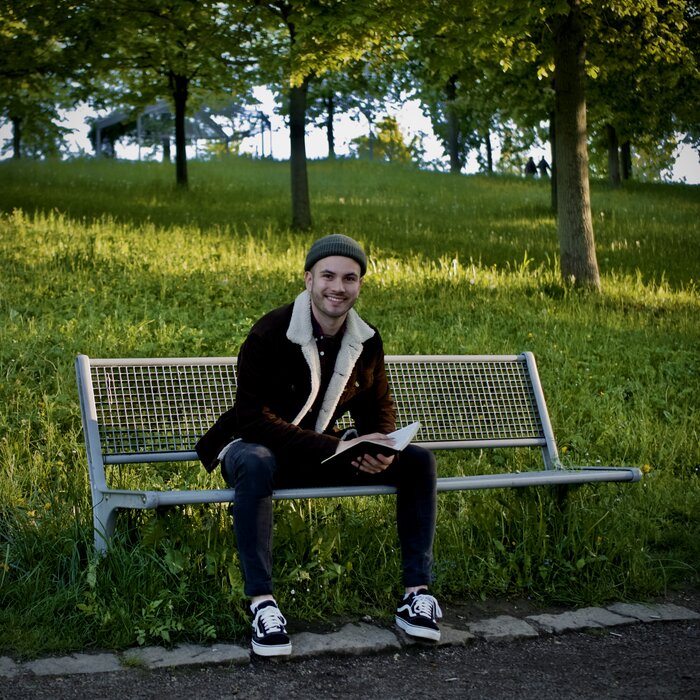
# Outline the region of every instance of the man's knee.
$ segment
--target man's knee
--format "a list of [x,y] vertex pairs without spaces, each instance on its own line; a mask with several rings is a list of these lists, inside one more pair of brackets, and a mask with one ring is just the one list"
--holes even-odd
[[401,455],[401,461],[405,462],[407,461],[413,465],[415,469],[427,474],[436,474],[437,468],[435,456],[432,451],[418,445],[412,444],[405,449]]
[[260,494],[271,492],[273,487],[274,475],[276,468],[276,460],[274,454],[267,448],[261,445],[250,443],[235,443],[225,455],[222,465],[222,473],[227,483],[235,489]]
[[398,471],[400,480],[417,485],[421,484],[423,488],[434,489],[437,477],[437,466],[435,457],[432,451],[417,445],[411,444],[402,452],[399,458]]

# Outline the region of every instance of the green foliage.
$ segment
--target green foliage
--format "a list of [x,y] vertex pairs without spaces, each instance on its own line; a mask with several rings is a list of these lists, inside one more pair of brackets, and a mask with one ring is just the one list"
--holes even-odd
[[12,124],[13,138],[0,146],[1,155],[12,150],[13,157],[54,157],[60,154],[66,130],[58,124],[58,107],[72,105],[66,84],[71,73],[63,39],[63,32],[72,15],[71,10],[63,0],[48,4],[13,0],[4,3],[0,19],[0,124]]
[[407,164],[420,162],[421,158],[420,144],[415,136],[409,144],[405,143],[404,137],[395,118],[391,117],[386,117],[377,124],[376,134],[372,134],[371,137],[363,136],[353,139],[351,147],[351,153],[361,158],[375,159],[381,161]]
[[[655,595],[683,582],[698,583],[700,567],[700,443],[697,268],[691,254],[698,241],[697,187],[644,184],[613,190],[593,184],[593,210],[603,287],[601,295],[575,291],[559,282],[556,225],[548,210],[548,183],[520,178],[452,177],[395,164],[349,161],[311,163],[316,230],[302,235],[286,228],[287,164],[229,158],[194,165],[191,192],[174,190],[167,165],[90,162],[0,164],[0,541],[0,649],[26,655],[90,648],[245,638],[249,622],[228,509],[218,505],[119,513],[116,539],[104,560],[93,557],[90,497],[73,368],[74,356],[82,351],[94,357],[232,355],[259,314],[292,298],[301,289],[304,252],[315,235],[340,230],[361,240],[371,259],[359,311],[380,327],[388,353],[535,353],[564,463],[638,465],[646,472],[642,484],[582,486],[565,494],[543,489],[442,494],[439,499],[435,587],[443,600],[518,595],[582,604]],[[275,582],[285,613],[294,618],[387,614],[401,583],[391,497],[275,503]],[[122,487],[215,488],[222,482],[199,465],[114,466],[110,478]],[[441,475],[524,469],[539,463],[536,451],[439,453]]]

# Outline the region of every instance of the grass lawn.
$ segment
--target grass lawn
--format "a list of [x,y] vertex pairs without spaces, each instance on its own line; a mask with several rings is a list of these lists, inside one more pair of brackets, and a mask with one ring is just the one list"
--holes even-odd
[[[314,237],[340,231],[361,240],[371,261],[358,310],[381,330],[387,353],[535,353],[563,460],[567,463],[642,466],[644,481],[631,485],[603,484],[572,489],[563,502],[549,489],[441,494],[439,504],[434,589],[443,600],[514,595],[577,604],[641,598],[700,581],[700,301],[698,297],[700,193],[698,186],[631,184],[615,191],[600,182],[592,185],[593,216],[603,293],[576,292],[562,285],[558,268],[558,239],[546,182],[504,177],[457,177],[390,165],[347,161],[310,163],[313,232],[290,232],[288,164],[242,159],[190,163],[191,191],[174,190],[171,165],[98,161],[0,163],[0,650],[24,655],[89,648],[244,638],[249,625],[230,520],[225,506],[182,507],[165,514],[122,513],[114,546],[104,559],[93,556],[89,488],[72,361],[80,351],[95,357],[235,355],[252,322],[266,310],[290,301],[302,287],[302,260]],[[392,497],[276,503],[275,557],[278,598],[290,617],[374,614],[380,619],[390,613],[400,582]],[[540,455],[475,452],[437,455],[442,474],[525,468]],[[208,482],[203,469],[162,466],[114,468],[116,483],[178,486]]]

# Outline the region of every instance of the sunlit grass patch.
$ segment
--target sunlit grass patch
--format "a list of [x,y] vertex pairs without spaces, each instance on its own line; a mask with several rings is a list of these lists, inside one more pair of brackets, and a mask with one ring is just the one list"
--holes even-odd
[[[594,218],[604,291],[598,295],[571,290],[560,283],[556,221],[549,211],[547,183],[484,177],[465,178],[352,162],[310,164],[314,231],[299,234],[288,229],[288,165],[234,159],[192,166],[192,192],[174,191],[170,172],[158,164],[96,163],[0,163],[0,648],[28,654],[101,646],[242,638],[248,623],[230,518],[225,505],[120,514],[115,545],[104,560],[93,558],[91,507],[72,361],[80,351],[96,357],[234,356],[252,323],[266,310],[288,302],[302,289],[302,264],[314,236],[337,230],[357,237],[369,251],[370,265],[358,309],[381,330],[387,353],[535,353],[564,464],[639,465],[647,473],[642,484],[587,486],[570,490],[567,497],[548,489],[440,495],[435,587],[442,599],[519,594],[580,604],[653,595],[681,582],[698,582],[700,477],[697,255],[698,213],[697,187],[593,187]],[[275,504],[278,591],[288,616],[386,614],[400,585],[392,497]],[[223,485],[194,465],[116,468],[112,475],[119,485],[178,487]],[[540,461],[538,452],[476,452],[439,455],[441,474],[527,469]]]

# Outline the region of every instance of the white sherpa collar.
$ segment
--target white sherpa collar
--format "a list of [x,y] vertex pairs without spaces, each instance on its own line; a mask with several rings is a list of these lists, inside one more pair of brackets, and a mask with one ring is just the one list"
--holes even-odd
[[[338,354],[335,367],[319,413],[315,428],[316,432],[323,432],[327,427],[357,360],[362,352],[363,343],[373,337],[375,332],[366,322],[362,320],[355,310],[351,309],[347,316],[345,329]],[[289,327],[285,336],[292,342],[299,345],[310,370],[311,382],[311,390],[308,399],[293,422],[298,425],[314,404],[320,388],[321,376],[320,361],[311,323],[311,300],[308,290],[304,290],[295,300]]]

